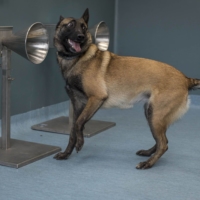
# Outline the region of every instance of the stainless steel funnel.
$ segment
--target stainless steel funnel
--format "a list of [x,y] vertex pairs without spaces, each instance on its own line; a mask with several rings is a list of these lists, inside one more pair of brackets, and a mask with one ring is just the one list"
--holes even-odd
[[45,59],[49,49],[49,42],[48,35],[47,31],[43,25],[42,23],[36,22],[26,29],[22,31],[16,33],[2,39],[2,44],[30,61],[35,64],[39,64]]
[[96,25],[92,27],[89,31],[90,32],[92,36],[93,42],[94,43],[97,45],[100,50],[105,51],[108,49],[109,45],[109,39],[110,41],[109,34],[109,30],[105,22],[103,21],[100,22]]

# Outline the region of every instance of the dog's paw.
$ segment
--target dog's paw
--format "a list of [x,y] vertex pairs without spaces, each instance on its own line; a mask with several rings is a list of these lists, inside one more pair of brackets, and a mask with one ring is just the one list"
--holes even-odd
[[152,167],[153,166],[149,163],[151,162],[146,162],[148,161],[144,162],[140,162],[136,167],[136,169],[148,169]]
[[76,149],[77,153],[81,150],[84,144],[84,140],[82,139],[78,139],[76,145]]
[[137,155],[142,156],[149,156],[147,157],[151,156],[151,152],[147,150],[140,150],[136,152]]
[[54,159],[59,160],[64,160],[68,159],[68,158],[70,155],[70,153],[60,152],[58,153],[54,156]]

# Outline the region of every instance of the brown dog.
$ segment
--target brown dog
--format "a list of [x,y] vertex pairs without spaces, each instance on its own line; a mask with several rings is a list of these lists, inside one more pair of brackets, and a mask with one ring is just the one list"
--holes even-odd
[[61,17],[57,25],[54,43],[57,50],[57,58],[63,75],[66,82],[66,90],[72,102],[74,113],[73,120],[73,124],[68,145],[65,151],[57,154],[55,158],[59,160],[68,158],[76,146],[77,153],[84,145],[83,131],[85,123],[89,120],[100,107],[110,108],[111,107],[128,108],[132,107],[134,103],[145,98],[146,102],[144,107],[146,117],[156,144],[148,150],[141,150],[136,153],[142,156],[151,156],[147,161],[139,163],[136,168],[139,169],[144,169],[152,167],[156,162],[165,152],[168,149],[166,133],[167,128],[176,120],[180,118],[187,110],[189,105],[188,94],[188,90],[195,89],[200,89],[200,80],[188,78],[178,70],[164,63],[148,59],[133,57],[124,57],[116,55],[108,51],[99,51],[96,45],[92,44],[91,36],[87,29],[89,17],[88,8],[80,19],[68,18]]

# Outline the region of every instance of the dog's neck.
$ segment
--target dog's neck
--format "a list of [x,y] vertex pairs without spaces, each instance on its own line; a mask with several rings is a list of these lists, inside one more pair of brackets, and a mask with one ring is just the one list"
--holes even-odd
[[82,54],[74,55],[69,55],[62,52],[58,52],[60,51],[57,52],[59,56],[67,60],[72,60],[80,57],[81,55]]

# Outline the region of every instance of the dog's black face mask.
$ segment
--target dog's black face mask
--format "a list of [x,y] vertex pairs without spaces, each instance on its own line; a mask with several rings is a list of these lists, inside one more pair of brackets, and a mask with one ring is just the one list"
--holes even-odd
[[66,18],[66,19],[61,16],[59,22],[56,27],[60,29],[59,34],[59,38],[60,42],[64,48],[68,55],[77,55],[82,53],[83,52],[82,50],[84,46],[87,42],[88,37],[87,36],[87,31],[89,16],[89,12],[87,8],[82,17],[83,18],[78,19],[70,18]]
[[61,38],[62,42],[65,47],[66,50],[70,50],[73,53],[77,53],[81,52],[81,48],[87,38],[86,37],[86,32],[87,28],[84,23],[80,23],[80,22],[76,20],[72,20],[67,24],[64,25],[64,30],[62,33]]

